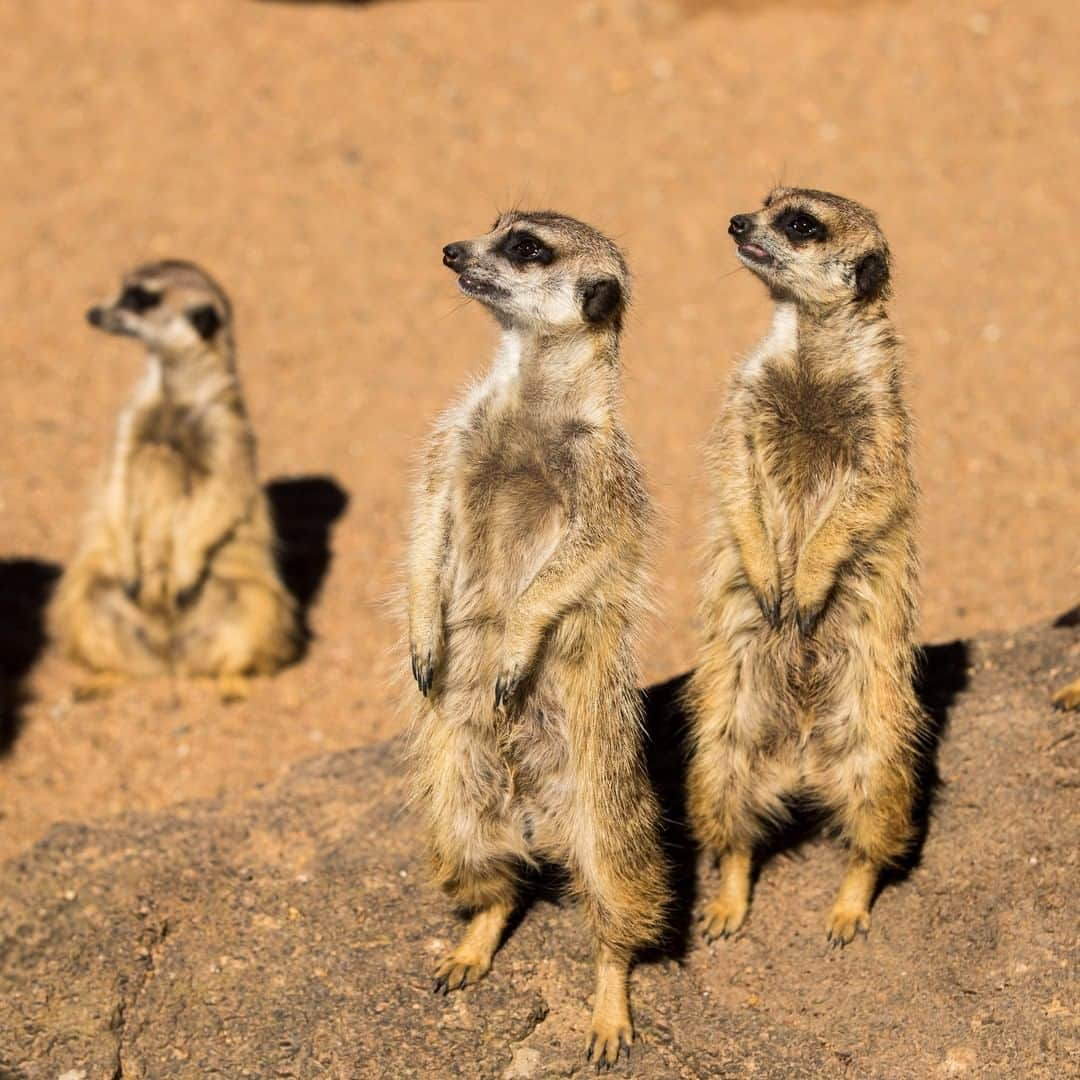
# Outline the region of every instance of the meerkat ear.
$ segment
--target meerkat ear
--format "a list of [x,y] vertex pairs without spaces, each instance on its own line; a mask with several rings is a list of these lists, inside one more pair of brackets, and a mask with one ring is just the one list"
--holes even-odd
[[615,278],[605,278],[585,284],[582,295],[582,311],[587,322],[596,323],[607,321],[617,314],[622,304],[622,288]]
[[196,331],[204,340],[209,341],[216,333],[222,324],[221,318],[212,305],[204,305],[186,312],[187,318]]
[[882,295],[889,281],[889,268],[887,255],[880,251],[873,251],[866,255],[855,265],[855,298],[860,301],[876,299]]

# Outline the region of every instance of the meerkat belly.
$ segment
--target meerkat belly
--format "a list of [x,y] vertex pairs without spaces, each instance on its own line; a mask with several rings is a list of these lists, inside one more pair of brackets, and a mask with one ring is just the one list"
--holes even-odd
[[784,571],[792,572],[803,545],[833,508],[868,436],[868,426],[872,421],[872,405],[856,380],[817,375],[811,367],[784,367],[769,368],[762,378],[755,404],[757,460],[765,479],[764,508]]
[[502,750],[512,781],[511,814],[521,835],[531,851],[543,857],[558,859],[565,830],[565,819],[570,806],[571,784],[568,762],[569,753],[565,722],[565,711],[556,694],[550,693],[550,688],[543,688],[512,720],[502,743]]
[[170,561],[176,521],[190,495],[205,476],[205,441],[200,426],[189,410],[164,402],[146,410],[135,421],[135,449],[128,464],[127,476],[130,523],[136,537],[144,570],[165,569]]
[[469,477],[454,508],[453,562],[448,617],[450,627],[457,621],[491,620],[501,624],[509,607],[534,579],[556,549],[565,528],[565,517],[559,496],[539,469],[520,463],[515,467],[513,463],[493,475],[488,471]]

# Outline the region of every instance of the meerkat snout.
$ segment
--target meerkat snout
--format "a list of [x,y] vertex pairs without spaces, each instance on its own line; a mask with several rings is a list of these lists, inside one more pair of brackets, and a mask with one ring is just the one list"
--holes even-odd
[[752,225],[752,219],[749,215],[741,214],[736,214],[730,220],[728,231],[731,236],[738,238],[744,236],[749,230]]
[[452,270],[456,272],[460,269],[464,262],[467,252],[467,244],[456,242],[445,245],[443,249],[443,264]]

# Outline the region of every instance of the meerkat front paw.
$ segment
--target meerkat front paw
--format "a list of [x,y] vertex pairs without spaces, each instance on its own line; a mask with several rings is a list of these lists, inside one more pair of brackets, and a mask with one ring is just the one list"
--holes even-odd
[[153,570],[143,575],[135,602],[140,608],[150,611],[163,611],[167,608],[169,601],[169,585],[167,575],[162,570]]
[[491,959],[480,952],[467,949],[460,946],[440,963],[436,970],[433,988],[433,993],[445,995],[452,991],[474,984],[482,979],[491,968]]
[[722,894],[707,903],[700,917],[704,937],[710,943],[720,938],[727,938],[733,935],[742,925],[745,920],[748,909],[748,902],[741,897]]
[[804,554],[799,563],[795,576],[793,588],[796,611],[796,619],[801,634],[806,638],[812,634],[826,605],[834,583],[833,573],[820,565],[812,558]]
[[426,697],[430,694],[439,663],[441,630],[433,628],[411,637],[410,652],[412,674],[419,690]]
[[421,693],[426,697],[432,688],[436,666],[435,656],[430,649],[420,655],[416,646],[412,646],[410,650],[412,675]]
[[838,901],[830,912],[827,924],[827,939],[834,948],[842,948],[853,940],[857,933],[867,934],[870,927],[870,913],[864,906]]
[[171,577],[171,599],[175,610],[182,611],[187,609],[193,605],[198,597],[207,579],[208,573],[208,568],[204,562],[197,565],[188,565],[181,563],[173,567]]
[[409,618],[410,634],[410,655],[412,674],[419,690],[426,697],[430,694],[440,662],[443,632],[441,613],[438,609],[432,611],[428,603],[415,602],[411,605]]
[[779,566],[774,554],[770,552],[756,552],[751,558],[747,558],[747,552],[743,553],[744,574],[759,608],[766,621],[771,627],[776,628],[780,625],[781,605],[782,597]]
[[531,667],[537,650],[540,634],[522,619],[511,620],[506,631],[495,686],[495,708],[505,708],[515,694]]

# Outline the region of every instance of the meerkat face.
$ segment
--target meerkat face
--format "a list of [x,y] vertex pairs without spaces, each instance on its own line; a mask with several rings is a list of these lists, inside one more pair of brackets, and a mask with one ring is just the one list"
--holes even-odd
[[890,270],[889,248],[872,212],[853,201],[827,193],[805,189],[776,188],[765,200],[762,208],[751,214],[738,214],[731,218],[728,231],[737,245],[739,259],[769,286],[774,295],[797,303],[830,305],[849,301],[861,304],[887,296]]
[[220,343],[231,319],[230,305],[223,291],[205,272],[192,264],[176,261],[165,261],[139,267],[124,277],[119,296],[110,304],[92,307],[86,314],[89,324],[107,332],[139,338],[154,354],[171,359],[202,353]]
[[443,263],[457,275],[461,292],[484,303],[505,326],[533,330],[604,328],[619,331],[628,296],[629,276],[625,261],[615,244],[590,226],[571,218],[550,212],[513,212],[500,215],[490,231],[477,239],[452,243],[443,248]]

